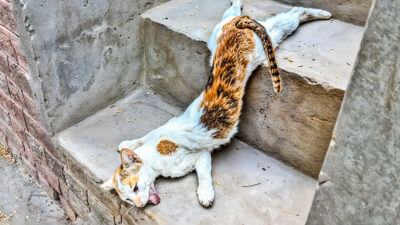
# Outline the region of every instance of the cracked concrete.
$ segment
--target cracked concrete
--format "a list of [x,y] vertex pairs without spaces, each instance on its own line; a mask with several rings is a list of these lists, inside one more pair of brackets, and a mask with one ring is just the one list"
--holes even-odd
[[2,213],[9,219],[0,219],[0,225],[7,225],[67,225],[72,224],[66,218],[62,209],[58,202],[49,198],[41,187],[38,186],[28,175],[24,168],[17,163],[10,163],[10,161],[5,159],[0,159],[0,185],[1,189],[0,194],[0,214]]

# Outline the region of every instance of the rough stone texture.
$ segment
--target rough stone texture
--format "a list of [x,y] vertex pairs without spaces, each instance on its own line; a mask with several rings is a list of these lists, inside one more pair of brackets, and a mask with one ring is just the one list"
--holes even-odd
[[83,202],[82,199],[75,195],[74,192],[70,191],[69,192],[68,197],[69,195],[69,201],[71,205],[71,206],[78,216],[84,220],[88,220],[88,218],[90,210],[87,204],[88,203]]
[[38,174],[38,178],[40,186],[41,186],[50,198],[54,200],[58,199],[58,193],[54,190],[43,176],[39,173]]
[[284,80],[284,90],[281,94],[277,95],[273,92],[267,71],[258,70],[249,81],[247,89],[247,93],[244,100],[243,112],[239,126],[239,138],[257,146],[266,152],[311,176],[316,178],[318,175],[323,162],[343,96],[343,91],[338,89],[327,90],[320,85],[311,85],[305,80],[300,78],[292,73],[284,72],[282,76],[289,78]]
[[[117,196],[113,195],[105,195],[106,192],[100,188],[100,184],[103,183],[101,179],[93,175],[92,171],[91,171],[86,167],[86,163],[81,165],[81,161],[76,159],[76,158],[67,152],[63,151],[62,153],[66,155],[66,163],[68,168],[73,172],[72,176],[81,182],[81,187],[87,189],[88,192],[90,192],[103,204],[114,214],[112,215],[117,215],[119,211],[120,207],[121,201]],[[61,186],[62,189],[65,189],[65,187]],[[65,175],[67,180],[67,173],[66,175]],[[63,185],[65,184],[59,183]]]
[[400,20],[398,14],[400,10],[400,1],[376,0],[368,20],[366,30],[354,69],[335,128],[326,159],[319,177],[319,185],[308,220],[307,225],[354,224],[400,224],[400,181],[399,177],[400,147],[400,71]]
[[138,86],[143,69],[142,65],[143,52],[139,16],[141,11],[163,0],[145,1],[141,0],[133,1],[111,1],[107,0],[91,1],[61,1],[13,0],[13,10],[20,31],[23,44],[23,49],[27,59],[32,77],[31,84],[35,96],[41,119],[50,133],[62,130],[72,125],[97,111],[111,102],[116,100],[130,92]]
[[64,211],[69,218],[73,221],[76,221],[77,217],[75,213],[67,201],[61,196],[60,195],[60,200],[61,206]]
[[300,1],[294,0],[276,0],[276,1],[295,6],[300,6],[307,7],[318,8],[330,11],[335,19],[337,19],[359,25],[364,25],[367,19],[371,4],[372,0],[312,0],[304,0]]
[[[103,202],[105,209],[102,204],[94,205],[94,197],[101,201],[105,198],[115,198],[115,193],[97,191],[102,197],[95,196],[96,192],[101,183],[110,177],[120,163],[120,158],[116,148],[121,141],[139,137],[164,123],[172,117],[181,113],[181,110],[166,103],[157,95],[145,89],[139,89],[130,96],[116,103],[57,135],[58,143],[67,156],[77,162],[73,163],[85,170],[85,175],[76,175],[90,191],[89,202],[92,211],[105,211],[104,215],[112,216],[122,215],[122,223],[147,224],[151,223],[164,224],[194,224],[200,221],[209,224],[228,223],[234,222],[238,224],[304,224],[313,195],[316,182],[311,178],[293,169],[255,149],[237,140],[220,152],[215,154],[213,160],[213,177],[220,185],[215,184],[216,198],[214,206],[209,209],[204,209],[198,202],[195,191],[197,183],[195,173],[180,179],[160,179],[156,187],[161,198],[161,203],[156,206],[148,206],[143,210],[131,209],[127,206],[122,205],[117,215],[112,211],[110,202]],[[243,186],[261,183],[252,187]],[[221,217],[222,213],[228,216]]]
[[103,205],[94,195],[89,192],[88,193],[88,201],[91,211],[97,216],[99,221],[103,224],[114,224],[114,217],[113,215],[106,206]]
[[33,180],[36,180],[29,177],[30,172],[26,170],[18,163],[9,163],[9,161],[5,159],[0,159],[0,185],[1,189],[0,194],[0,211],[8,216],[11,214],[13,215],[8,222],[1,221],[0,224],[5,225],[9,224],[12,225],[59,225],[71,225],[70,221],[67,221],[59,203],[49,198],[44,191],[43,187],[38,186]]
[[13,17],[9,1],[4,0],[0,0],[0,13],[1,11],[0,18],[0,25],[8,29],[13,31],[17,30],[17,26]]
[[[361,27],[338,21],[316,21],[301,25],[299,29],[279,47],[277,54],[278,64],[283,74],[283,92],[278,95],[273,93],[269,76],[265,70],[256,72],[249,81],[243,114],[241,118],[239,138],[267,152],[312,176],[317,177],[321,167],[351,70],[363,31]],[[147,66],[147,83],[167,101],[184,108],[202,91],[208,78],[209,69],[208,60],[209,53],[205,43],[217,22],[221,19],[223,13],[229,6],[229,1],[191,1],[175,0],[148,10],[144,15],[145,51]],[[245,0],[243,13],[260,20],[265,19],[279,12],[288,11],[291,7],[270,1]],[[288,56],[293,62],[287,61]]]
[[65,171],[65,178],[67,186],[67,187],[70,191],[74,193],[74,195],[78,197],[86,206],[88,203],[87,190],[84,188],[82,184],[73,177],[74,176],[70,174],[70,172]]

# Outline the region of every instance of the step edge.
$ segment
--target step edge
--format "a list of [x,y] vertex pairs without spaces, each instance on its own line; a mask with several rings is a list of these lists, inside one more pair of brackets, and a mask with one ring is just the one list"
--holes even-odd
[[[281,67],[280,68],[280,69],[290,73],[295,74],[299,77],[305,80],[309,83],[313,85],[318,84],[325,88],[323,89],[330,90],[338,90],[345,91],[347,87],[347,85],[349,81],[347,81],[345,86],[339,84],[335,84],[329,81],[317,78],[313,76],[306,73],[295,71],[293,69],[285,68],[285,66]],[[161,26],[172,31],[185,36],[186,37],[196,42],[199,42],[207,44],[207,41],[189,34],[185,32],[178,29],[172,28],[165,24],[155,20],[149,17],[144,17],[143,14],[141,16],[143,21],[143,25],[147,25],[145,24],[149,22],[155,23],[159,26]],[[345,23],[351,25],[355,27],[361,28],[361,26],[356,25],[352,24],[341,21],[339,22]],[[279,47],[278,49],[278,55],[279,53]],[[350,74],[349,77],[350,79]]]

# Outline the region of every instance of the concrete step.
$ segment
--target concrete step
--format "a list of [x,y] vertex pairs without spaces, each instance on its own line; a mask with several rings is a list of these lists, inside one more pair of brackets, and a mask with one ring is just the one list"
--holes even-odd
[[[290,37],[282,43],[277,52],[278,64],[283,74],[283,93],[276,95],[273,91],[266,70],[257,70],[249,81],[243,114],[241,118],[239,137],[246,142],[288,163],[298,169],[314,177],[319,173],[336,119],[364,29],[358,26],[336,20],[310,22],[303,25]],[[205,42],[211,34],[214,26],[220,21],[223,13],[230,5],[230,0],[215,1],[211,0],[171,0],[142,14],[145,39],[145,53],[147,65],[147,84],[167,101],[184,109],[204,89],[210,69],[208,65],[209,53]],[[285,5],[272,1],[244,0],[243,13],[259,20],[263,20],[280,12],[290,10],[291,6]]]
[[69,169],[79,175],[75,175],[114,215],[122,213],[124,224],[194,224],[259,224],[292,225],[305,223],[317,184],[315,180],[295,170],[236,139],[221,151],[213,155],[213,179],[219,184],[214,184],[216,195],[214,206],[209,209],[205,209],[198,203],[195,191],[197,183],[195,174],[190,174],[183,178],[177,179],[162,179],[156,184],[156,188],[161,198],[161,203],[156,206],[148,206],[143,210],[131,209],[116,198],[115,192],[104,192],[98,186],[113,174],[114,170],[120,165],[119,154],[116,149],[119,143],[124,140],[138,138],[155,128],[161,125],[174,116],[179,115],[181,110],[168,104],[159,96],[143,88],[136,91],[131,95],[76,125],[58,134],[55,139],[58,146],[66,157]]

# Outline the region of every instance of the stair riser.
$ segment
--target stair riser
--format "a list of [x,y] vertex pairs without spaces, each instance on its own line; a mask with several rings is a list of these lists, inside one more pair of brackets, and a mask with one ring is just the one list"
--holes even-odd
[[[340,106],[344,91],[336,89],[328,90],[317,84],[313,84],[296,74],[283,71],[284,86],[283,93],[277,95],[273,93],[271,81],[266,71],[259,70],[251,78],[248,85],[244,108],[239,131],[239,137],[248,143],[279,158],[309,175],[317,178],[330,138],[331,134]],[[147,84],[167,101],[182,108],[184,108],[194,100],[202,91],[207,81],[210,69],[208,65],[209,53],[205,42],[192,40],[186,36],[171,30],[160,24],[144,18],[145,51],[147,66],[147,75],[146,80]]]
[[332,13],[333,18],[358,25],[364,25],[367,19],[371,4],[372,0],[353,0],[349,1],[339,0],[303,0],[299,1],[295,0],[277,0],[275,1],[295,6],[301,6],[305,7],[318,8],[326,10]]
[[193,40],[182,34],[175,32],[161,24],[155,23],[148,19],[143,19],[143,25],[145,41],[146,69],[146,83],[159,94],[161,94],[166,101],[182,108],[186,108],[202,91],[208,79],[207,75],[210,69],[208,62],[210,53],[205,42]]
[[243,112],[239,126],[239,138],[249,143],[311,176],[317,178],[321,168],[341,104],[344,95],[344,91],[339,89],[328,90],[318,84],[311,84],[296,74],[281,70],[283,79],[283,92],[276,94],[272,91],[272,86],[269,74],[265,69],[260,69],[253,74],[248,83],[247,90],[244,100]]

